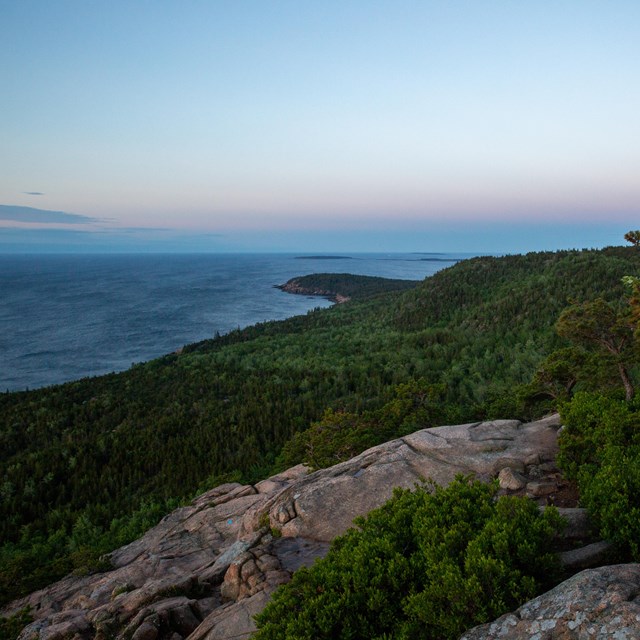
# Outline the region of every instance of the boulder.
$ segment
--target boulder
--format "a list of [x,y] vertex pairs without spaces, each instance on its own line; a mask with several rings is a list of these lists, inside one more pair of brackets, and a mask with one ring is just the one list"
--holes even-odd
[[579,548],[566,551],[560,554],[560,561],[565,570],[573,571],[595,567],[605,564],[613,558],[615,553],[614,545],[607,541],[599,541]]
[[519,640],[587,639],[600,640],[615,638],[632,640],[640,637],[640,564],[609,566],[582,571],[548,592],[525,604],[514,612],[505,615],[493,622],[475,628],[465,633],[460,640],[496,640],[500,639]]
[[560,514],[566,522],[566,526],[563,532],[563,538],[572,541],[581,541],[590,539],[592,532],[592,524],[588,516],[588,511],[584,508],[572,507],[574,508],[558,508]]
[[527,482],[526,478],[520,473],[514,470],[510,467],[503,467],[498,475],[499,488],[511,491],[515,491],[523,489],[526,486]]
[[546,496],[550,495],[558,491],[558,484],[553,480],[542,480],[538,481],[531,481],[526,484],[527,495],[534,498]]
[[253,617],[264,609],[272,592],[264,590],[251,597],[236,603],[228,603],[218,608],[189,636],[188,640],[241,640],[249,638],[253,632],[257,629]]

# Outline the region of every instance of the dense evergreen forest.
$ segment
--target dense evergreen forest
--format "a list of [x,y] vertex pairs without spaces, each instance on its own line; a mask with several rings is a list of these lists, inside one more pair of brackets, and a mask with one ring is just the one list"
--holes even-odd
[[[280,587],[257,619],[256,640],[296,640],[307,637],[333,639],[457,640],[469,628],[494,620],[570,576],[557,554],[559,532],[567,525],[553,505],[541,510],[529,497],[496,496],[498,482],[487,484],[461,476],[444,488],[427,483],[410,491],[396,489],[393,498],[364,517],[356,519],[352,528],[332,542],[328,554],[311,567],[297,571],[290,582]],[[586,289],[561,312],[555,324],[556,333],[566,341],[540,362],[529,383],[514,386],[512,407],[533,407],[543,398],[559,411],[563,427],[558,433],[559,452],[556,461],[566,480],[575,482],[581,505],[587,509],[595,537],[609,543],[607,563],[640,562],[640,400],[638,394],[640,354],[640,276],[623,276],[624,293]],[[405,391],[381,410],[347,417],[328,414],[321,422],[295,435],[283,450],[293,455],[313,452],[310,461],[320,467],[373,426],[386,424],[394,404],[425,392],[421,385],[404,385]],[[640,230],[624,236],[635,246],[640,246]],[[579,601],[569,605],[582,615]],[[494,404],[494,410],[510,403]]]
[[418,281],[385,278],[379,277],[355,275],[344,273],[318,273],[299,277],[293,278],[283,285],[278,285],[278,288],[292,293],[318,295],[334,299],[338,297],[345,299],[362,299],[385,292],[406,290],[416,287]]
[[[256,481],[281,467],[306,459],[305,439],[330,432],[343,449],[337,452],[330,442],[322,459],[311,462],[319,467],[404,432],[428,426],[493,417],[531,417],[549,408],[553,393],[535,393],[536,373],[551,353],[570,344],[553,329],[562,310],[574,302],[600,298],[613,304],[623,297],[622,277],[640,272],[640,253],[634,248],[615,247],[599,251],[568,251],[466,260],[440,272],[408,291],[370,292],[350,302],[283,321],[260,324],[187,347],[183,352],[132,367],[128,371],[33,391],[0,394],[0,600],[5,602],[60,577],[70,570],[87,571],[100,566],[99,556],[139,535],[178,502],[225,479]],[[581,378],[574,390],[589,390],[592,377]],[[332,430],[317,428],[330,423]]]

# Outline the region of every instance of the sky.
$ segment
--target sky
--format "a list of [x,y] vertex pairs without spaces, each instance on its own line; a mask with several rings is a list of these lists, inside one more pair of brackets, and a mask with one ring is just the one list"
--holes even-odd
[[298,0],[139,0],[135,2],[84,0],[0,0],[0,251],[442,251],[509,252],[623,244],[624,232],[640,227],[640,5],[636,0],[540,0],[532,3],[504,0],[327,0],[317,3]]

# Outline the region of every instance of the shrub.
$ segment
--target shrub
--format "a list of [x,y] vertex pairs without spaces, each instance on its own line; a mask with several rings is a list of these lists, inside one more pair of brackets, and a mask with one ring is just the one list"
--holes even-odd
[[328,467],[350,458],[371,447],[423,428],[436,426],[445,419],[446,414],[440,401],[444,391],[443,385],[430,385],[423,379],[396,386],[393,398],[380,409],[375,411],[366,411],[361,414],[343,411],[327,410],[321,419],[305,431],[296,433],[284,446],[278,461],[278,468],[286,468],[302,461],[315,469]]
[[578,475],[582,501],[587,508],[602,537],[615,543],[624,559],[640,560],[640,446],[636,445],[631,447],[608,445],[602,454],[603,460],[595,472],[590,468],[584,468]]
[[640,560],[640,459],[640,413],[633,404],[593,394],[577,394],[572,401],[562,406],[561,413],[565,427],[559,439],[560,449],[558,460],[561,467],[569,477],[577,479],[582,503],[587,509],[601,536],[615,543],[622,555],[622,559]]
[[456,638],[467,628],[498,616],[533,596],[555,577],[556,559],[549,551],[549,543],[562,524],[557,512],[551,509],[541,514],[534,502],[521,498],[504,498],[494,501],[495,487],[459,477],[447,488],[439,488],[431,484],[412,491],[396,490],[392,499],[366,517],[355,520],[357,527],[334,541],[328,555],[309,569],[302,569],[295,573],[291,582],[278,590],[270,604],[257,618],[259,630],[254,638],[259,640],[312,638],[317,639],[432,638],[437,639]]
[[603,452],[608,445],[616,445],[629,444],[638,439],[640,419],[640,415],[632,410],[627,402],[610,398],[594,393],[579,392],[571,401],[561,405],[560,412],[564,428],[559,438],[560,452],[558,458],[558,464],[568,478],[577,479],[581,466],[586,465],[593,471],[593,465],[599,466]]
[[26,625],[33,621],[29,608],[25,608],[10,617],[0,617],[0,640],[15,640]]

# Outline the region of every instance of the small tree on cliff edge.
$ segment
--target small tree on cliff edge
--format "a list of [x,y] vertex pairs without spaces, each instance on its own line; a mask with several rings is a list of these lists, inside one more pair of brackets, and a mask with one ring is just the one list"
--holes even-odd
[[635,390],[629,372],[629,368],[635,358],[634,348],[634,334],[629,309],[620,309],[602,299],[599,298],[593,301],[575,304],[563,311],[556,324],[556,329],[559,335],[587,348],[594,348],[602,356],[611,358],[617,369],[625,390],[625,395],[627,402],[633,398]]
[[628,232],[624,235],[624,239],[631,244],[637,248],[640,248],[640,230],[633,230]]

